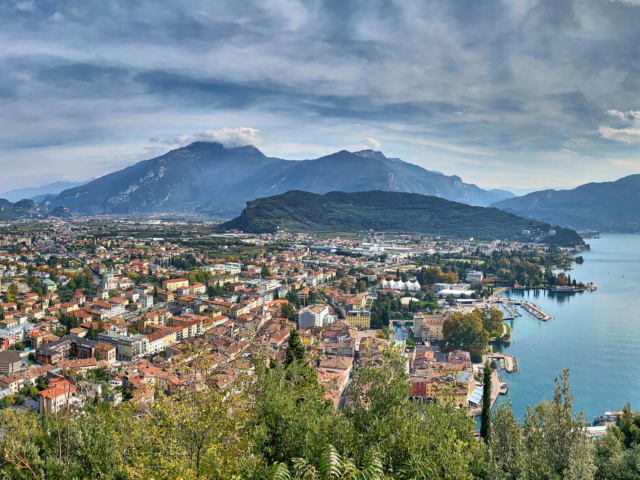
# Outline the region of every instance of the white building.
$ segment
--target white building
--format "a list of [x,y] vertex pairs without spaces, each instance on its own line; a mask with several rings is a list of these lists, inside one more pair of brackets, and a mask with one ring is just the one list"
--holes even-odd
[[435,292],[439,292],[443,290],[449,289],[451,286],[451,284],[443,283],[435,283],[433,286],[433,291]]
[[315,326],[321,327],[325,324],[330,323],[331,317],[328,315],[329,309],[327,305],[319,304],[312,305],[305,308],[299,312],[298,321],[298,329],[304,329]]
[[416,278],[413,278],[408,281],[404,282],[400,280],[389,280],[391,281],[384,280],[382,284],[382,289],[389,289],[401,291],[418,291],[422,288]]
[[151,308],[154,304],[154,300],[152,295],[140,295],[139,302],[140,300],[141,307],[142,309],[146,309]]
[[478,283],[482,282],[482,281],[484,277],[483,272],[475,271],[476,270],[471,270],[467,272],[467,281],[472,284]]
[[464,298],[470,299],[472,294],[476,292],[471,290],[451,289],[446,289],[438,292],[438,296],[446,297],[451,294],[453,298],[460,298],[464,295]]

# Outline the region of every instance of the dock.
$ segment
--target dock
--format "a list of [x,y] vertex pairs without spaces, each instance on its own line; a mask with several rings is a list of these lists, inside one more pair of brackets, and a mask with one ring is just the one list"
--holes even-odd
[[490,353],[486,354],[483,358],[483,362],[488,360],[490,362],[495,360],[498,365],[500,365],[502,359],[504,363],[504,368],[507,373],[516,373],[518,370],[518,366],[516,357],[507,354],[501,353]]
[[[491,408],[493,408],[500,394],[506,393],[506,383],[504,383],[496,371],[494,370],[491,377]],[[474,416],[480,416],[482,409],[480,405],[479,407],[473,408],[469,410],[470,414]]]
[[521,315],[513,305],[508,301],[504,301],[500,303],[503,307],[509,314],[512,318],[520,317]]
[[538,308],[535,304],[527,302],[520,302],[520,306],[525,310],[540,320],[547,321],[551,319],[552,317],[544,312]]

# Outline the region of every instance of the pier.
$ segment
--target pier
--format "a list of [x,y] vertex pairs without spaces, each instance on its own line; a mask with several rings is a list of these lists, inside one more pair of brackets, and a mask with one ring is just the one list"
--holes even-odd
[[509,302],[503,302],[505,301],[501,302],[501,303],[504,309],[509,313],[512,318],[520,317],[521,315],[513,305]]
[[[500,394],[506,393],[506,383],[502,382],[502,380],[496,371],[494,370],[491,377],[491,408],[493,408]],[[482,408],[480,406],[475,408],[470,408],[469,413],[474,416],[478,416],[481,415]]]
[[504,370],[508,373],[515,373],[518,371],[518,367],[517,360],[514,356],[502,353],[487,353],[483,358],[483,362],[488,360],[490,362],[495,360],[500,369],[501,359],[504,364]]

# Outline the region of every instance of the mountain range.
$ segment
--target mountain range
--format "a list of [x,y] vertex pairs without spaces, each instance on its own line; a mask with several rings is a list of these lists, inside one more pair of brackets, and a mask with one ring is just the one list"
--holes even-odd
[[625,177],[613,182],[589,183],[570,190],[545,190],[514,198],[496,202],[492,206],[526,218],[532,218],[579,230],[588,229],[604,231],[640,232],[640,175],[636,174]]
[[5,199],[11,202],[16,202],[25,199],[30,199],[39,202],[45,199],[47,196],[56,195],[67,189],[83,185],[89,182],[91,180],[83,181],[73,181],[64,180],[37,187],[30,187],[18,189],[13,189],[3,193],[0,193],[0,198]]
[[5,199],[0,199],[0,221],[12,221],[22,219],[45,219],[51,217],[57,217],[66,218],[70,216],[67,208],[63,206],[59,206],[50,211],[45,207],[38,204],[32,200],[24,199],[17,202],[13,203]]
[[323,195],[300,191],[290,191],[283,194],[250,201],[239,217],[221,225],[226,229],[236,229],[251,233],[272,233],[278,231],[303,232],[359,232],[369,230],[409,233],[420,233],[451,238],[472,238],[482,241],[501,239],[526,242],[555,243],[562,246],[572,246],[585,243],[575,231],[553,226],[543,222],[522,218],[495,208],[475,207],[431,196],[407,193],[376,191],[348,193],[342,192],[330,192]]
[[253,146],[227,148],[219,143],[198,142],[96,179],[84,185],[65,190],[58,195],[48,197],[41,203],[51,209],[64,205],[74,214],[123,214],[157,212],[197,212],[230,219],[240,213],[248,201],[293,190],[301,190],[322,194],[336,190],[348,192],[380,190],[431,195],[471,205],[486,206],[512,196],[509,192],[484,190],[472,184],[464,183],[459,176],[447,176],[395,158],[388,158],[380,152],[369,150],[352,153],[345,150],[313,160],[285,160],[266,156]]

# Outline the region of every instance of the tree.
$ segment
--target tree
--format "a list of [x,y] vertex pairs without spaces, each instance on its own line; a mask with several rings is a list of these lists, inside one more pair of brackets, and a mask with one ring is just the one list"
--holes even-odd
[[491,437],[491,378],[492,374],[489,361],[486,361],[484,366],[483,381],[482,412],[481,410],[481,423],[480,436],[485,442],[489,442]]
[[296,292],[291,290],[287,293],[286,298],[291,304],[297,307],[299,307],[301,304],[300,298],[298,296]]
[[306,350],[300,338],[299,331],[295,328],[290,331],[290,334],[288,344],[285,354],[284,365],[288,366],[295,362],[299,362],[303,363],[306,362]]
[[472,312],[464,314],[462,313],[457,313],[452,316],[445,319],[443,323],[443,344],[448,351],[459,349],[469,351],[472,355],[481,356],[485,352],[491,335],[483,327],[482,320],[478,314],[477,309]]
[[307,297],[307,305],[312,305],[316,303],[317,301],[317,296],[316,292],[310,289],[308,294]]
[[493,419],[491,441],[489,445],[489,454],[490,458],[487,478],[498,478],[506,480],[519,480],[523,478],[523,474],[525,467],[525,446],[521,434],[519,422],[514,417],[511,407],[511,403],[509,402],[497,406]]
[[295,312],[294,307],[290,304],[292,303],[286,302],[288,303],[283,303],[281,309],[281,317],[290,320],[292,319]]
[[91,325],[87,333],[86,338],[90,340],[95,340],[96,336],[96,332],[92,325]]
[[12,283],[8,288],[7,293],[13,297],[14,298],[16,298],[19,294],[19,288],[17,284],[16,283]]
[[347,293],[348,292],[350,288],[349,283],[347,280],[348,279],[343,279],[340,284],[340,289],[345,293]]
[[454,306],[455,304],[455,300],[453,296],[454,295],[448,294],[445,299],[448,305],[450,306]]

